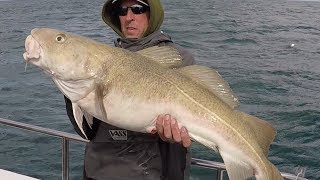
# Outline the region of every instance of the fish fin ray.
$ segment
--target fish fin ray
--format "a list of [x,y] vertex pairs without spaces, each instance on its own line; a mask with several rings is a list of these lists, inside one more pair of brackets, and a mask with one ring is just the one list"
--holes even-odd
[[136,52],[155,61],[161,64],[162,66],[170,68],[177,68],[181,66],[182,64],[182,57],[179,52],[175,48],[168,46],[153,46]]
[[179,71],[193,80],[199,84],[205,87],[216,95],[222,100],[230,106],[230,107],[234,109],[239,106],[239,101],[237,97],[232,91],[229,85],[222,77],[217,71],[211,68],[199,65],[190,65],[192,66],[188,66],[180,68]]
[[254,132],[257,139],[257,141],[261,148],[263,152],[267,157],[270,145],[273,141],[276,135],[276,130],[272,125],[265,121],[251,115],[247,114],[243,112],[239,112],[241,115],[243,120],[247,121],[249,123],[250,127]]
[[227,173],[229,177],[230,180],[244,180],[250,177],[253,177],[254,175],[254,171],[252,167],[248,164],[237,158],[238,157],[232,156],[232,157],[226,153],[220,151],[220,155],[222,156],[224,163],[226,167]]
[[78,127],[82,133],[85,137],[87,140],[88,138],[85,132],[84,133],[83,124],[84,119],[83,118],[84,114],[82,110],[76,103],[72,103],[73,112],[74,118],[78,126]]

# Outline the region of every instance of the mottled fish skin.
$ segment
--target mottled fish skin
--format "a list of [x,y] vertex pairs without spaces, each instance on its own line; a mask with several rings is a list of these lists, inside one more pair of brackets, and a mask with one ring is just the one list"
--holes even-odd
[[[149,133],[155,130],[155,119],[160,114],[169,114],[176,118],[179,126],[185,126],[193,139],[208,147],[220,153],[226,165],[227,171],[231,180],[241,180],[254,175],[258,180],[274,180],[283,179],[278,170],[267,158],[269,147],[276,134],[275,129],[265,121],[236,110],[237,100],[225,82],[212,69],[196,65],[178,69],[171,69],[175,63],[179,64],[179,55],[177,51],[169,47],[160,49],[155,48],[138,52],[132,52],[104,44],[85,37],[48,28],[33,29],[26,41],[26,51],[24,55],[25,60],[37,66],[50,75],[60,91],[73,102],[74,114],[80,129],[83,115],[89,119],[93,116],[115,126],[134,131]],[[157,55],[151,52],[157,50]],[[157,61],[157,56],[162,60]]]

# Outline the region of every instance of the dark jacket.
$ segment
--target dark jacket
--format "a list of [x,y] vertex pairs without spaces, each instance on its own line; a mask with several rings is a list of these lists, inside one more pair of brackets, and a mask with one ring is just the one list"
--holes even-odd
[[[157,134],[153,135],[129,131],[118,128],[95,119],[91,130],[85,122],[83,126],[87,136],[91,141],[86,145],[85,160],[85,176],[93,179],[124,180],[130,179],[141,180],[179,180],[188,179],[189,175],[190,155],[187,149],[180,144],[172,144],[161,140]],[[115,43],[115,46],[127,49],[132,51],[136,51],[156,45],[161,46],[171,46],[177,48],[183,58],[183,66],[192,64],[194,60],[190,53],[172,42],[171,38],[159,31],[157,31],[144,38],[137,40],[118,38]],[[65,98],[67,111],[69,117],[77,133],[84,137],[77,125],[74,119],[72,111],[71,101]]]

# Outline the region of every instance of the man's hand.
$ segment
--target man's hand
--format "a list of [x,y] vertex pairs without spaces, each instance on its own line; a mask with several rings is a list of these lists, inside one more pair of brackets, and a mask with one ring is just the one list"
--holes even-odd
[[184,127],[179,128],[178,124],[175,118],[173,118],[169,115],[167,114],[165,115],[159,115],[156,120],[156,129],[160,137],[163,141],[173,142],[182,143],[183,146],[185,147],[189,147],[191,144],[191,140],[188,133],[186,128]]

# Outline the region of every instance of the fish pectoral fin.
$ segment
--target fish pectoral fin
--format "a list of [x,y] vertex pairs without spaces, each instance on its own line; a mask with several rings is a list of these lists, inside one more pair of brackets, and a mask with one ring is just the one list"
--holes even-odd
[[251,115],[247,114],[243,112],[238,112],[240,115],[242,120],[246,121],[249,125],[251,130],[255,133],[255,138],[256,136],[257,141],[263,152],[267,157],[268,155],[269,147],[271,143],[272,143],[274,139],[276,134],[276,130],[272,125],[265,121]]
[[155,61],[161,64],[162,66],[170,68],[177,68],[181,66],[182,64],[182,57],[179,52],[175,48],[168,46],[154,46],[152,47],[143,49],[143,50],[138,51],[136,52]]
[[73,112],[74,118],[78,126],[78,127],[82,133],[85,137],[87,140],[88,138],[85,132],[84,131],[83,127],[84,119],[83,120],[84,114],[82,110],[76,103],[72,103]]
[[197,83],[203,86],[212,92],[216,95],[233,109],[239,106],[239,101],[237,97],[232,91],[229,85],[222,77],[217,71],[211,68],[199,65],[190,65],[192,66],[188,66],[180,68],[179,71]]
[[222,157],[230,180],[244,180],[250,177],[252,177],[254,176],[254,172],[253,168],[249,166],[250,165],[246,163],[236,158],[238,157],[232,156],[232,157],[226,153],[220,151],[220,154]]

